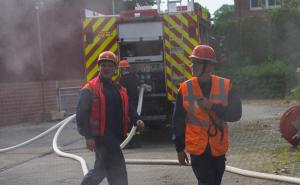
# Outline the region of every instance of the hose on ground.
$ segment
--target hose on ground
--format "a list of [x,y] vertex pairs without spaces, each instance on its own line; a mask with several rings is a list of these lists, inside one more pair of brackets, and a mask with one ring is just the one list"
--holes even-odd
[[[14,146],[2,149],[0,149],[0,153],[3,152],[11,151],[26,145],[48,134],[52,131],[59,127],[60,127],[56,133],[54,137],[52,145],[54,150],[58,155],[76,160],[80,162],[84,176],[88,172],[88,168],[85,161],[82,157],[72,154],[64,152],[59,149],[57,145],[57,141],[60,134],[66,125],[73,121],[76,115],[73,115],[55,125],[46,131],[35,137],[29,140]],[[300,178],[284,176],[258,172],[246,170],[241,169],[229,166],[226,166],[226,171],[240,175],[249,177],[265,179],[286,182],[296,184],[300,184]],[[126,164],[155,165],[179,165],[178,160],[144,159],[126,159]],[[144,90],[141,90],[140,93],[138,112],[140,115],[142,104],[142,95]],[[123,148],[131,140],[127,138],[129,140],[123,142],[120,146]],[[136,127],[133,127],[129,135],[132,134],[131,139],[134,134]]]
[[[86,175],[88,173],[88,169],[87,165],[85,161],[82,157],[69,153],[64,152],[59,149],[57,145],[57,141],[60,134],[66,125],[70,122],[75,118],[75,115],[72,115],[66,119],[66,121],[57,131],[54,137],[52,144],[54,150],[59,156],[73,159],[79,161],[79,162],[81,165],[83,173],[83,175]],[[136,130],[136,126],[133,126],[127,138],[121,143],[120,148],[123,149],[130,141],[134,135]],[[140,90],[139,97],[139,99],[137,109],[137,113],[140,115],[142,107],[143,97],[144,91],[144,87],[142,86]]]
[[67,119],[66,119],[64,120],[63,120],[58,123],[42,133],[26,141],[21,143],[14,146],[9,147],[1,149],[0,148],[0,153],[6,152],[18,149],[19,148],[27,145],[45,136],[53,131],[65,123]]

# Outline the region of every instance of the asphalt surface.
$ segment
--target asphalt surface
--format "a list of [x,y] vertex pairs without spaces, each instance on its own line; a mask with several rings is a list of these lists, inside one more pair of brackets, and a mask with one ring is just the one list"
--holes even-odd
[[[299,161],[291,163],[285,153],[275,153],[278,151],[293,150],[285,140],[281,138],[278,130],[279,118],[283,111],[287,109],[292,104],[286,104],[280,101],[248,101],[243,104],[243,119],[239,122],[230,124],[230,135],[231,147],[227,157],[227,165],[233,166],[244,169],[270,173],[277,173],[284,175],[296,177],[300,177],[300,165]],[[79,163],[70,159],[59,157],[52,151],[52,141],[54,133],[26,146],[10,152],[0,153],[0,185],[17,185],[21,184],[32,185],[79,185],[83,174]],[[129,184],[134,185],[192,185],[196,184],[196,180],[190,167],[180,166],[152,165],[127,165]],[[160,130],[147,130],[143,133],[142,140],[142,148],[124,150],[125,159],[176,159],[176,152],[170,140],[170,128],[164,128]],[[34,124],[28,123],[26,124],[4,127],[0,127],[0,148],[3,148],[15,145],[37,135],[51,127],[54,123],[46,123]],[[87,161],[89,168],[93,167],[94,154],[84,148],[84,139],[79,136],[74,123],[68,125],[62,133],[58,142],[61,150],[81,156]],[[246,185],[260,184],[269,185],[281,185],[289,183],[258,179],[251,178],[225,172],[222,185],[235,185],[239,184]],[[107,185],[106,180],[100,184]],[[295,153],[298,151],[291,151]]]

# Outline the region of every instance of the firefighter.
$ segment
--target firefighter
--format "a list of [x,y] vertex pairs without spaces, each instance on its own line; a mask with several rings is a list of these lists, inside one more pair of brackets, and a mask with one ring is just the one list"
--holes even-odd
[[128,97],[125,89],[121,86],[113,81],[112,82],[112,77],[115,73],[118,66],[116,55],[109,51],[104,51],[98,56],[99,75],[85,84],[83,88],[81,89],[79,101],[77,108],[76,117],[78,130],[81,135],[85,137],[87,149],[95,152],[95,158],[94,169],[89,171],[82,180],[82,185],[97,185],[106,177],[110,185],[128,185],[128,180],[124,157],[120,148],[120,144],[127,132],[129,125],[129,118],[136,124],[139,129],[144,129],[144,124],[142,120],[140,120],[136,110],[131,107],[128,102]]
[[191,164],[194,173],[198,181],[198,185],[220,185],[225,168],[225,155],[228,149],[228,131],[227,122],[231,122],[238,121],[241,117],[241,102],[239,96],[231,87],[230,79],[228,79],[213,75],[213,68],[216,63],[214,49],[207,45],[198,45],[193,50],[190,59],[193,77],[180,85],[176,100],[176,103],[173,115],[173,131],[172,138],[176,148],[179,163],[182,165],[189,165],[189,159],[186,152],[190,154]]
[[[132,107],[136,109],[137,108],[138,100],[138,78],[136,74],[131,69],[129,64],[127,60],[122,60],[119,62],[120,76],[120,83],[127,91],[128,96],[129,100],[129,105],[130,103]],[[135,134],[135,135],[127,146],[127,148],[136,148],[141,147],[140,138],[140,132],[137,130]]]

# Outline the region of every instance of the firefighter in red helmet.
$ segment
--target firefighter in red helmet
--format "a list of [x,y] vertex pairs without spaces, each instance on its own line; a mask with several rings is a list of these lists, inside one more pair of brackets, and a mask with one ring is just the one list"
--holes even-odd
[[[127,92],[129,99],[129,103],[130,103],[132,107],[137,108],[138,100],[138,77],[137,75],[131,68],[128,61],[126,60],[122,60],[119,62],[120,76],[120,83],[127,91]],[[127,148],[136,148],[141,147],[140,136],[140,132],[137,130],[134,136],[130,142],[126,147]]]
[[193,77],[190,79],[180,84],[179,91],[177,95],[173,118],[173,133],[172,138],[176,147],[179,163],[182,165],[186,165],[190,162],[186,152],[190,154],[191,164],[194,173],[198,181],[198,185],[220,185],[225,168],[225,155],[228,149],[228,133],[227,122],[231,122],[238,121],[241,116],[241,102],[237,93],[233,90],[229,79],[220,77],[213,74],[214,65],[217,63],[214,50],[209,45],[198,45],[193,50],[190,59]]
[[86,146],[90,151],[94,151],[96,155],[95,160],[94,169],[89,171],[82,180],[81,184],[84,185],[98,184],[106,177],[110,185],[128,185],[128,180],[124,157],[120,148],[120,144],[126,135],[129,127],[129,120],[136,124],[139,129],[144,129],[144,124],[137,114],[136,110],[131,107],[128,102],[128,96],[125,89],[121,86],[113,81],[112,82],[112,77],[115,73],[118,66],[117,56],[113,52],[105,51],[98,56],[99,75],[93,79],[87,82],[81,90],[80,95],[79,102],[77,107],[76,116],[78,130],[81,135],[85,137],[86,141]]

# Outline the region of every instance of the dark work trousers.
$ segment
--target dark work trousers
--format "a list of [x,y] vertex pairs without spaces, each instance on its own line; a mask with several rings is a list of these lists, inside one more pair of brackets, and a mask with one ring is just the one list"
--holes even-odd
[[120,148],[119,145],[114,146],[110,145],[100,145],[98,144],[96,148],[94,169],[89,171],[85,176],[81,184],[82,185],[99,185],[106,176],[108,181],[109,185],[128,185],[128,181],[124,157]]
[[226,160],[225,155],[217,157],[215,157],[211,155],[209,150],[207,148],[206,150],[201,156],[191,155],[191,162],[192,168],[196,177],[198,181],[198,185],[220,185],[222,180],[222,177],[224,173],[225,169],[225,162]]

